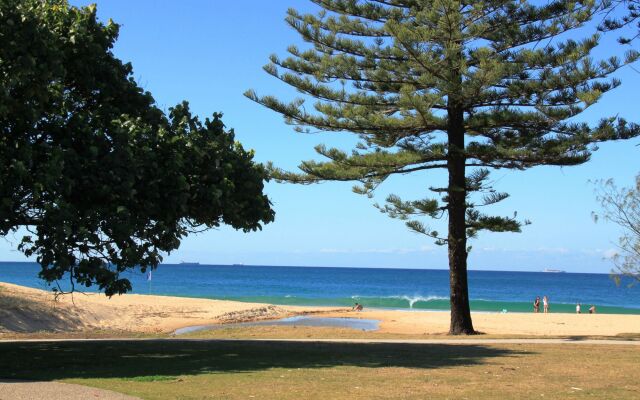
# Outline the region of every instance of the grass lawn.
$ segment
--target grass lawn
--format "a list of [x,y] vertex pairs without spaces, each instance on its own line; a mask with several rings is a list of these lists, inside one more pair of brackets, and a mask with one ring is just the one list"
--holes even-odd
[[105,388],[149,399],[386,399],[391,398],[414,399],[492,399],[515,398],[557,399],[640,399],[640,352],[637,346],[607,346],[562,344],[482,345],[452,345],[307,343],[258,342],[246,341],[226,342],[163,340],[164,341],[0,343],[0,378],[56,380]]

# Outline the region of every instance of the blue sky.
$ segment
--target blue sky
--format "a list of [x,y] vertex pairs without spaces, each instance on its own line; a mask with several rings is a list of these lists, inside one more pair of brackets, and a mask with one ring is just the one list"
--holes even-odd
[[[135,77],[141,86],[152,92],[159,105],[165,109],[185,99],[189,101],[194,112],[202,117],[221,111],[227,126],[235,129],[236,135],[246,148],[255,149],[257,161],[271,161],[284,168],[294,168],[300,160],[316,158],[312,147],[320,142],[334,147],[348,144],[347,134],[324,133],[317,135],[298,134],[277,115],[243,97],[244,90],[254,89],[260,94],[272,94],[292,99],[296,93],[261,70],[272,52],[283,56],[289,44],[304,46],[298,36],[284,21],[287,7],[304,11],[315,9],[308,0],[265,1],[247,0],[225,1],[97,0],[98,14],[105,22],[109,17],[123,26],[114,52],[118,57],[133,64]],[[447,268],[446,249],[435,245],[427,238],[409,232],[401,222],[390,219],[371,206],[376,201],[382,202],[388,193],[395,193],[407,199],[421,198],[428,187],[446,179],[445,173],[431,172],[416,175],[397,177],[386,182],[373,200],[352,193],[350,183],[326,183],[309,187],[269,183],[266,190],[276,209],[276,222],[266,226],[262,232],[246,234],[223,228],[192,236],[184,240],[180,249],[165,257],[165,262],[198,261],[202,263],[275,265],[414,268]],[[590,212],[599,210],[590,180],[614,178],[618,184],[628,186],[640,169],[640,139],[602,144],[589,163],[572,168],[540,167],[525,171],[497,171],[492,174],[497,189],[512,194],[509,199],[493,207],[493,213],[511,215],[514,211],[533,222],[519,234],[482,233],[474,242],[469,261],[469,269],[518,270],[537,270],[555,268],[579,272],[609,272],[612,263],[605,258],[612,252],[620,232],[615,226],[593,222]],[[640,74],[626,67],[616,75],[624,82],[579,119],[593,122],[602,116],[619,115],[637,121]],[[0,243],[0,260],[25,260],[14,248],[19,239],[10,237]],[[598,52],[614,48],[613,38],[608,38]],[[76,0],[71,4],[84,5],[92,2]]]

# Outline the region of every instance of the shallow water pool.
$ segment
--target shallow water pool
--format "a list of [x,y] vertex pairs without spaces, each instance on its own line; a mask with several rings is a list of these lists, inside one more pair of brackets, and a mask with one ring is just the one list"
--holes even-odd
[[241,323],[225,324],[200,325],[181,328],[175,331],[173,335],[178,335],[205,330],[211,330],[229,328],[259,326],[301,326],[324,327],[332,327],[345,328],[366,331],[374,331],[379,329],[379,321],[370,319],[344,318],[329,318],[301,316],[296,316],[282,319]]

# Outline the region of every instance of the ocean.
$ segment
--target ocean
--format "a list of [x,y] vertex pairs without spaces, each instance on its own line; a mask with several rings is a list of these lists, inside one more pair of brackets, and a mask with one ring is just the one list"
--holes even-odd
[[[449,310],[448,270],[355,268],[203,265],[197,264],[163,264],[153,272],[151,280],[141,272],[128,272],[123,275],[132,281],[133,293],[234,300],[284,305],[351,306],[356,302],[363,304],[365,308],[380,308],[406,310]],[[551,312],[574,312],[576,303],[580,302],[586,311],[591,304],[596,305],[598,313],[640,314],[640,285],[629,288],[624,282],[619,286],[606,274],[485,271],[469,271],[469,287],[472,312],[531,312],[534,297],[549,296]],[[0,281],[37,288],[50,289],[37,275],[40,267],[35,263],[0,262]]]

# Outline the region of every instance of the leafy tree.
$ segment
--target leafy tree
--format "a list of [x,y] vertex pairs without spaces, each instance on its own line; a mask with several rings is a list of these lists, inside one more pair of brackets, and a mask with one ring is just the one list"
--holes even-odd
[[18,248],[28,256],[36,256],[41,268],[40,277],[50,282],[68,277],[72,283],[88,287],[95,284],[109,296],[131,290],[131,283],[120,274],[125,270],[154,268],[162,261],[162,253],[177,249],[181,240],[190,232],[226,224],[245,231],[255,230],[274,219],[268,198],[262,193],[266,170],[252,161],[253,154],[234,141],[233,131],[226,131],[218,113],[203,122],[192,115],[186,102],[169,109],[168,116],[157,107],[151,94],[142,90],[132,78],[132,67],[115,58],[111,49],[118,35],[118,26],[110,21],[106,25],[97,21],[95,6],[83,8],[70,7],[65,0],[0,0],[0,234],[5,236],[24,226],[30,232],[21,239]]
[[635,179],[635,187],[625,188],[618,188],[612,179],[598,182],[597,198],[604,210],[599,214],[593,214],[596,221],[601,218],[614,223],[623,229],[623,234],[619,239],[619,251],[612,257],[615,264],[616,281],[620,282],[620,275],[630,277],[635,283],[640,282],[640,174]]
[[[319,145],[315,149],[328,161],[304,161],[300,166],[301,173],[290,173],[271,166],[274,178],[299,184],[326,181],[360,181],[354,191],[369,195],[389,176],[442,168],[448,175],[448,185],[430,188],[437,196],[408,202],[393,194],[380,209],[392,217],[404,220],[410,229],[448,246],[450,276],[451,334],[474,334],[469,305],[467,278],[468,239],[481,231],[519,232],[522,223],[513,216],[489,216],[479,210],[507,198],[507,194],[495,192],[487,182],[489,169],[525,169],[539,165],[573,166],[588,161],[595,142],[633,137],[640,133],[639,127],[616,117],[603,119],[593,127],[575,118],[621,82],[609,76],[620,67],[639,58],[637,52],[629,51],[623,61],[615,57],[594,62],[589,55],[598,44],[599,36],[594,33],[579,39],[573,39],[601,8],[592,1],[552,1],[537,5],[523,1],[387,0],[311,0],[323,9],[315,15],[289,10],[286,21],[310,46],[306,50],[290,45],[287,59],[273,55],[265,71],[309,97],[315,98],[314,111],[305,107],[305,96],[286,103],[272,96],[261,97],[251,90],[245,93],[249,98],[283,115],[286,121],[301,131],[331,131],[353,133],[360,141],[351,152]],[[448,234],[441,234],[426,227],[419,217],[439,217],[448,216]]]

